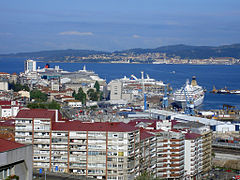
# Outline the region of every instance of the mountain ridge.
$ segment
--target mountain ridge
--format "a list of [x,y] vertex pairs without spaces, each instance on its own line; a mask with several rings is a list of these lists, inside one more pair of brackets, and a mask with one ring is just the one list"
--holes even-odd
[[110,52],[105,51],[89,50],[65,49],[67,50],[49,50],[33,52],[25,52],[5,54],[0,54],[0,57],[13,57],[34,58],[38,58],[40,57],[44,59],[52,59],[50,58],[62,60],[67,56],[84,57],[91,55],[100,55],[115,53],[113,54],[129,53],[138,55],[146,53],[166,53],[166,57],[175,57],[177,56],[183,59],[205,59],[213,57],[227,57],[240,58],[240,43],[238,44],[225,45],[217,46],[196,46],[181,44],[174,45],[162,46],[155,48],[136,48],[118,51]]

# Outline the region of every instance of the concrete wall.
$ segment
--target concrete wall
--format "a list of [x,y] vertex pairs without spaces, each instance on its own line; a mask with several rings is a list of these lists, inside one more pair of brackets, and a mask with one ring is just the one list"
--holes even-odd
[[0,153],[0,169],[5,168],[8,166],[14,166],[15,174],[15,175],[19,176],[19,180],[32,180],[32,173],[33,169],[32,165],[32,145],[28,145],[26,146],[12,150],[7,151]]

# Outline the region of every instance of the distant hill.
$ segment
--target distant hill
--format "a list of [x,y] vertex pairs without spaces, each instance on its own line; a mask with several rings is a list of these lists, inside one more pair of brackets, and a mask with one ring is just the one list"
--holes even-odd
[[51,50],[47,51],[31,52],[6,54],[0,54],[0,57],[14,57],[31,58],[36,58],[41,57],[47,59],[58,59],[60,60],[67,56],[73,56],[78,57],[78,56],[82,57],[91,55],[96,54],[106,54],[107,52],[100,51],[88,50],[77,50],[70,49],[66,50]]
[[[182,58],[193,59],[203,59],[213,57],[232,57],[240,59],[240,44],[236,44],[220,46],[192,46],[180,44],[181,45],[176,45],[164,46],[156,48],[150,49],[145,49],[139,48],[120,51],[115,51],[114,54],[127,53],[136,54],[136,55],[140,54],[149,53],[166,53],[166,57],[174,57],[178,56]],[[69,49],[67,50],[52,50],[48,51],[30,52],[22,53],[4,54],[0,54],[0,58],[3,57],[12,57],[29,58],[47,60],[66,60],[69,55],[70,59],[75,59],[75,57],[85,57],[90,55],[111,54],[110,52],[97,51],[91,50],[77,50]]]
[[164,46],[153,49],[141,49],[141,48],[125,50],[126,51],[117,51],[114,53],[132,53],[136,54],[151,53],[165,53],[169,57],[179,56],[182,58],[186,58],[193,59],[198,58],[196,59],[201,59],[213,57],[229,57],[240,58],[240,44],[227,45],[214,47],[212,46],[192,46],[180,44],[181,45],[178,45]]

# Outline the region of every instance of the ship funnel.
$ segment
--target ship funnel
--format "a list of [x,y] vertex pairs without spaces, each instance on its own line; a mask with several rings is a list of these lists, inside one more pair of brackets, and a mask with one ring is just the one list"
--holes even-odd
[[196,76],[193,76],[192,78],[191,85],[193,86],[197,86]]

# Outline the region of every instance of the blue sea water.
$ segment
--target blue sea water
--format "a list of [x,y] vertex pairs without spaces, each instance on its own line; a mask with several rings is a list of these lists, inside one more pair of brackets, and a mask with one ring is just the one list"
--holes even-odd
[[[215,86],[218,89],[226,87],[229,89],[240,89],[240,65],[225,66],[227,65],[185,65],[151,64],[112,64],[90,63],[48,63],[53,67],[56,65],[65,70],[72,71],[76,71],[82,69],[85,64],[87,69],[95,72],[102,78],[107,80],[107,82],[113,79],[121,78],[125,76],[129,77],[132,74],[140,78],[141,76],[141,71],[144,71],[144,73],[157,80],[161,80],[165,83],[169,83],[174,89],[180,88],[185,83],[188,78],[190,81],[192,76],[196,76],[198,84],[202,86],[207,89],[207,91],[203,105],[199,108],[204,109],[221,109],[223,104],[228,104],[236,107],[240,110],[240,95],[234,95],[212,94],[208,92]],[[6,72],[11,73],[15,72],[19,73],[24,71],[24,65],[23,61],[26,59],[18,58],[10,58],[6,59],[0,58],[0,72]],[[45,63],[39,62],[36,66],[44,67]]]

